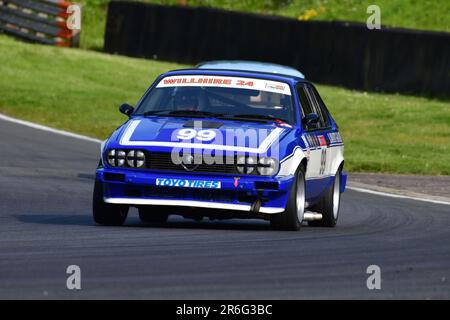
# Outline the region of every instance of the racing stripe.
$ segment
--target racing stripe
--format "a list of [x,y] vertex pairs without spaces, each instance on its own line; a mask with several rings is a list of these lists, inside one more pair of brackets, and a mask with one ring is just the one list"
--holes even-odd
[[127,126],[120,140],[120,144],[124,146],[143,146],[166,147],[180,148],[205,149],[218,150],[242,152],[257,153],[265,153],[279,138],[284,131],[284,129],[279,127],[275,128],[262,142],[258,148],[251,148],[245,147],[224,145],[195,143],[174,142],[152,141],[136,141],[130,140],[134,132],[142,120],[132,120]]

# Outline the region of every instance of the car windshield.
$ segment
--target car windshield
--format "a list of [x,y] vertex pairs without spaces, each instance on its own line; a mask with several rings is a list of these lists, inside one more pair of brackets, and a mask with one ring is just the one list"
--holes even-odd
[[216,117],[240,120],[250,119],[263,121],[280,120],[291,124],[295,122],[294,111],[292,103],[290,87],[287,83],[258,79],[231,77],[209,76],[174,76],[163,78],[156,87],[146,94],[137,109],[134,115],[170,115],[174,116],[187,115],[202,117]]

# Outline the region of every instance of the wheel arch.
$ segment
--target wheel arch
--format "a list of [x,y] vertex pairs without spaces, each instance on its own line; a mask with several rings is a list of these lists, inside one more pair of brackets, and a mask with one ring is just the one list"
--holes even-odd
[[343,153],[343,148],[332,148],[331,147],[332,151],[330,155],[332,161],[330,165],[328,174],[332,175],[334,176],[336,172],[340,169],[343,169],[345,162],[344,156]]
[[294,175],[298,169],[300,165],[304,164],[305,168],[305,172],[307,168],[307,164],[308,160],[306,155],[301,148],[296,148],[291,155],[282,160],[280,164],[280,168],[278,173],[277,176],[285,176]]
[[307,157],[304,157],[300,162],[299,166],[298,167],[298,168],[303,165],[303,166],[305,170],[306,173],[308,162],[308,161]]

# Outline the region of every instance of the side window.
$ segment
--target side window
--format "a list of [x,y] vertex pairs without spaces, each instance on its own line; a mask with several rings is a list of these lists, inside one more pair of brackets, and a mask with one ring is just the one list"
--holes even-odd
[[312,98],[314,99],[315,103],[314,103],[317,110],[317,112],[321,118],[321,127],[326,128],[330,127],[331,123],[328,111],[323,101],[315,88],[311,86],[308,86],[309,91]]
[[[297,93],[300,101],[301,107],[301,118],[303,119],[304,116],[311,113],[315,113],[315,112],[312,105],[311,104],[304,87],[298,84],[297,89]],[[313,129],[315,128],[311,128],[309,129]]]

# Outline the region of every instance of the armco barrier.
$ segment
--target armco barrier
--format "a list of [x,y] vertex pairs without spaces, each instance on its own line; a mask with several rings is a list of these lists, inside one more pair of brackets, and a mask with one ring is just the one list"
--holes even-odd
[[362,24],[339,22],[323,22],[319,21],[303,22],[287,18],[240,13],[206,8],[170,7],[131,2],[114,1],[109,4],[105,41],[105,51],[125,55],[175,61],[185,63],[195,63],[206,60],[217,59],[235,59],[258,60],[290,65],[299,69],[312,81],[363,90],[421,94],[448,97],[450,93],[450,34],[444,33],[385,28],[381,30],[369,30]]
[[63,0],[0,0],[0,30],[6,33],[25,40],[35,42],[59,46],[70,46],[75,47],[79,46],[79,32],[67,29],[67,19],[68,17],[67,8],[72,4]]

